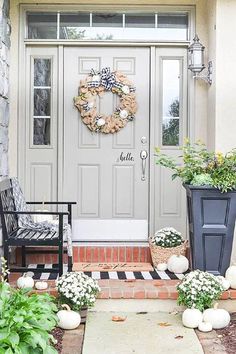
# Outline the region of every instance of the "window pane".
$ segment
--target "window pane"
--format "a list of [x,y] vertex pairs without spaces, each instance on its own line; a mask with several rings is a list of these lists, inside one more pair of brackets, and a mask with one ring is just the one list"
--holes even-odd
[[93,13],[92,20],[92,26],[95,27],[122,27],[123,23],[122,18],[123,20],[123,18],[122,14],[118,14],[100,13]]
[[34,86],[50,86],[51,84],[51,61],[50,59],[46,59],[38,58],[39,59],[34,59]]
[[89,27],[90,25],[90,14],[88,13],[78,13],[76,14],[61,14],[60,17],[60,38],[63,39],[83,39],[85,36],[85,32],[87,30],[82,27]]
[[162,91],[163,89],[162,98],[163,96],[162,103],[162,145],[175,146],[179,145],[180,113],[179,107],[180,93],[180,69],[179,60],[163,60],[163,82]]
[[161,38],[165,39],[180,40],[188,39],[188,14],[158,14],[158,30]]
[[146,28],[154,28],[155,26],[155,14],[126,14],[125,17],[125,27]]
[[28,38],[31,39],[56,39],[57,37],[57,14],[55,13],[43,13],[37,12],[35,13],[29,13],[27,14],[28,26]]
[[50,145],[50,119],[48,118],[34,118],[34,125],[33,144],[36,145]]
[[50,89],[34,89],[34,116],[50,116],[50,111],[51,99],[50,95],[51,95]]

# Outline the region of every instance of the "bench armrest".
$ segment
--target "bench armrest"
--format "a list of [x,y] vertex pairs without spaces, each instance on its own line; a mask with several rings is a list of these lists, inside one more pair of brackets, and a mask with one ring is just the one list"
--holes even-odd
[[60,215],[58,216],[63,215],[69,215],[69,212],[57,212],[41,211],[3,211],[2,213],[6,215],[15,214],[21,214],[38,215]]
[[26,201],[26,204],[37,205],[47,204],[48,205],[74,205],[78,203],[76,202],[58,202],[60,201],[56,202],[57,201],[53,202],[32,202],[28,201],[27,203]]

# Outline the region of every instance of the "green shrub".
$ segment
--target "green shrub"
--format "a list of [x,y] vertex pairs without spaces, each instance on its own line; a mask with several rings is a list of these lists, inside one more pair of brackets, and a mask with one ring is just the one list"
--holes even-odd
[[56,325],[58,320],[56,314],[57,308],[54,302],[54,298],[47,294],[29,294],[29,289],[13,289],[5,280],[3,276],[0,285],[0,354],[53,354],[57,353],[53,346],[54,340],[53,336],[49,333]]
[[185,184],[204,185],[210,185],[218,189],[222,192],[225,192],[236,189],[236,149],[234,149],[225,154],[207,151],[205,145],[200,142],[191,145],[188,139],[186,139],[185,144],[182,148],[182,153],[181,157],[183,161],[183,165],[181,167],[179,159],[175,160],[165,154],[160,153],[160,149],[156,149],[156,163],[164,167],[170,168],[173,172],[172,178],[174,179],[178,176]]

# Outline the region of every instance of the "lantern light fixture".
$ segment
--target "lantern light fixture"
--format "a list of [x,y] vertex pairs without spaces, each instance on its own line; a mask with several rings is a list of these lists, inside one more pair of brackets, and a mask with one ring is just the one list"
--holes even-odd
[[[193,40],[188,49],[188,59],[189,63],[188,65],[188,69],[194,73],[194,74],[193,78],[198,79],[204,80],[206,82],[211,85],[212,83],[212,61],[209,61],[207,65],[207,69],[204,63],[204,52],[205,48],[201,43],[197,34],[196,34]],[[206,73],[200,73],[205,69],[206,69]]]

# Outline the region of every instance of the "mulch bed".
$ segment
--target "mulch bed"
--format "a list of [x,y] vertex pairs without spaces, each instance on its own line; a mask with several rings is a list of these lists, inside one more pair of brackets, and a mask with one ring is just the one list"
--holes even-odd
[[217,335],[218,337],[221,341],[224,346],[227,353],[228,354],[235,354],[236,352],[236,313],[232,313],[231,316],[231,321],[229,326],[225,328],[220,330],[216,330]]
[[54,346],[56,350],[57,350],[59,354],[62,352],[62,343],[64,332],[65,331],[57,327],[54,329],[53,329],[51,333],[53,336],[57,341],[57,342]]

